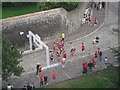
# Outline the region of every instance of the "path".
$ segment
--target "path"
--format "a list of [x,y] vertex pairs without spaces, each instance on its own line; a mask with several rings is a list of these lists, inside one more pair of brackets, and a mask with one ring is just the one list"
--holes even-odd
[[[105,24],[100,30],[96,32],[92,35],[88,37],[87,37],[82,40],[75,42],[71,43],[73,44],[67,43],[65,46],[65,51],[66,49],[69,56],[70,54],[70,48],[74,47],[73,46],[77,49],[75,57],[68,56],[67,60],[71,60],[73,59],[75,60],[71,63],[66,63],[64,68],[63,68],[60,66],[46,70],[43,71],[43,73],[48,75],[49,77],[48,81],[50,85],[61,81],[66,80],[77,77],[82,75],[82,73],[81,62],[85,60],[86,61],[88,62],[92,56],[93,55],[87,56],[87,51],[90,50],[91,50],[92,54],[98,47],[94,46],[92,46],[92,42],[93,38],[97,36],[97,34],[100,38],[100,42],[98,46],[102,49],[100,50],[105,50],[103,53],[103,56],[105,56],[107,55],[110,62],[116,64],[118,63],[113,61],[115,60],[115,59],[110,52],[106,50],[109,46],[110,47],[117,46],[118,44],[118,37],[117,35],[112,33],[112,27],[117,27],[118,18],[116,13],[114,13],[116,9],[116,7],[113,6],[116,5],[118,4],[109,3],[111,4],[109,5],[114,7],[110,7],[108,13],[109,13],[108,18]],[[39,87],[39,82],[38,78],[35,74],[35,73],[34,69],[32,72],[23,74],[21,77],[15,77],[9,81],[10,83],[13,79],[16,82],[18,87],[20,87],[24,85],[29,82],[30,83],[34,82],[37,87]],[[93,72],[106,68],[102,60],[102,62],[97,61],[96,69]],[[80,46],[83,41],[85,42],[86,49],[86,53],[83,55],[81,54],[81,50]],[[57,74],[57,76],[56,80],[53,80],[50,75],[54,70]],[[26,63],[27,65],[31,65],[28,63],[28,64]],[[80,34],[81,36],[81,33],[77,34],[79,35]],[[72,36],[71,40],[73,38]],[[35,68],[36,67],[32,68],[35,69]],[[32,63],[35,61],[31,62]]]

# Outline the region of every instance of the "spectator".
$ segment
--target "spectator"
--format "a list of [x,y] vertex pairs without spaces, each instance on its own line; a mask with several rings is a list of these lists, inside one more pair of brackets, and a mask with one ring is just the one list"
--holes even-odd
[[88,66],[90,70],[91,71],[92,71],[93,63],[90,61],[88,64]]
[[27,90],[31,90],[31,87],[29,83],[27,83]]
[[11,90],[12,86],[11,88],[11,84],[8,84],[7,86],[7,90]]
[[31,90],[35,90],[35,86],[33,82],[31,85]]
[[24,84],[24,88],[23,86],[22,90],[27,90],[27,88]]
[[12,85],[12,88],[16,88],[16,83],[13,81],[11,85]]
[[108,65],[108,60],[106,56],[104,62],[107,67]]
[[45,85],[48,85],[48,76],[46,74],[44,77],[44,81]]
[[102,61],[102,51],[100,51],[99,56],[99,60]]
[[99,43],[99,37],[97,35],[96,39],[96,43]]
[[37,71],[36,72],[36,76],[38,74],[39,70],[39,68],[40,64],[38,63],[36,67]]

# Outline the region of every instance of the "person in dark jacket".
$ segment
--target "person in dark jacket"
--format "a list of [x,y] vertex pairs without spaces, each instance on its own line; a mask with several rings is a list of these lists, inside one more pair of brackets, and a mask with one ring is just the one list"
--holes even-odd
[[93,63],[90,61],[88,64],[89,70],[92,71]]

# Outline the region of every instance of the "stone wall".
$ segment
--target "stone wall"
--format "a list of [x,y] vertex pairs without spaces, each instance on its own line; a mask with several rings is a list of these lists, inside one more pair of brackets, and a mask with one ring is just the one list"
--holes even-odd
[[[82,17],[85,10],[85,8],[87,4],[85,3],[81,4],[76,9],[71,12],[67,12],[65,9],[61,8],[54,9],[46,11],[39,12],[25,15],[14,17],[0,20],[2,21],[2,25],[3,35],[8,39],[9,39],[12,44],[15,44],[20,47],[25,45],[25,43],[28,43],[28,38],[26,36],[28,33],[28,31],[33,31],[31,32],[38,34],[44,41],[45,39],[46,38],[52,36],[61,36],[59,35],[63,32],[65,32],[66,35],[68,35],[73,32],[79,29],[80,27],[80,20]],[[23,32],[25,33],[21,36],[20,36],[19,32]]]

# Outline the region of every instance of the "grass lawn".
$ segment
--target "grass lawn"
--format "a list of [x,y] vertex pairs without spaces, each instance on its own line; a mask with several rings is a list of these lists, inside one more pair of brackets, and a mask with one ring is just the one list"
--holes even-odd
[[53,86],[48,86],[48,88],[114,88],[118,86],[116,83],[117,81],[118,83],[118,67],[112,67],[110,68],[109,68],[105,70],[100,71],[95,73],[90,73],[92,74],[82,76],[78,78],[66,81],[56,84],[52,85]]
[[6,18],[16,16],[22,15],[30,13],[32,13],[36,12],[36,5],[31,5],[27,6],[23,6],[25,7],[20,6],[16,7],[2,8],[2,18]]

